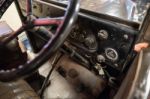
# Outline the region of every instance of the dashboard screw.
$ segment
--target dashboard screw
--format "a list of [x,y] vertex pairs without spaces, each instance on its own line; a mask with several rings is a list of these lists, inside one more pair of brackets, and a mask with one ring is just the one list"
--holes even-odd
[[127,34],[126,33],[123,37],[125,37],[123,38],[127,40],[129,38]]

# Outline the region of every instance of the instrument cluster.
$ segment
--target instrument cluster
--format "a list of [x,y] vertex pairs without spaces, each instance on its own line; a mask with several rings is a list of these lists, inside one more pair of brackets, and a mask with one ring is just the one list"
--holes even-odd
[[134,42],[136,33],[134,33],[131,31],[129,31],[124,28],[118,28],[102,22],[99,22],[82,18],[80,18],[77,23],[73,28],[68,39],[72,45],[76,46],[78,51],[80,54],[85,56],[86,58],[87,56],[89,57],[96,63],[104,64],[121,72],[124,67],[123,67],[128,55],[131,50],[133,46],[132,45]]

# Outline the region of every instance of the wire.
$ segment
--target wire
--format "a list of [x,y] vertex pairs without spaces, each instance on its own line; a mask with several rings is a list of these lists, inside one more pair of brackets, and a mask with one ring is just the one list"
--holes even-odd
[[52,68],[50,70],[42,85],[41,90],[40,88],[39,94],[41,98],[42,99],[44,98],[43,94],[48,84],[48,82],[52,73],[54,70],[58,61],[59,61],[63,54],[58,55],[57,53],[56,55],[51,63]]

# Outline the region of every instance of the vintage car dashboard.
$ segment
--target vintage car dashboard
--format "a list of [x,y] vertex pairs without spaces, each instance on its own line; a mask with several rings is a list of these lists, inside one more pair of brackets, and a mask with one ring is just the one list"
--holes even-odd
[[[139,24],[132,22],[121,20],[118,18],[112,17],[108,15],[107,16],[99,14],[94,12],[95,13],[88,11],[83,11],[81,10],[80,14],[79,12],[79,17],[72,30],[67,40],[70,44],[70,45],[75,47],[75,51],[85,58],[89,60],[94,64],[100,64],[107,67],[116,70],[114,71],[122,72],[125,68],[128,63],[127,64],[127,59],[132,56],[131,54],[133,46],[134,42],[135,44],[136,36],[138,35],[138,31]],[[57,16],[61,16],[63,15],[66,7],[53,2],[52,3],[48,0],[42,1],[36,0],[32,3],[34,3],[33,8],[34,15],[37,17],[42,17],[47,16],[52,17]],[[25,1],[23,0],[19,2],[22,8],[22,11],[26,11],[23,5],[25,5]]]
[[85,57],[91,57],[95,63],[102,63],[106,65],[110,66],[116,69],[121,71],[124,67],[123,66],[129,53],[131,50],[133,42],[134,42],[136,33],[133,33],[133,31],[126,31],[126,30],[111,26],[105,23],[98,22],[93,20],[89,20],[85,18],[79,18],[76,24],[72,30],[68,39],[70,43],[77,47],[79,49],[79,53],[80,53]]

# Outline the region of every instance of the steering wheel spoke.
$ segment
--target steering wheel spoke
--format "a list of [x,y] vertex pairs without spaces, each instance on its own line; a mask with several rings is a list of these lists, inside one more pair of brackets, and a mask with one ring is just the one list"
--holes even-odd
[[26,8],[26,12],[27,16],[31,15],[32,13],[32,0],[26,0],[26,5],[27,3]]
[[33,22],[34,26],[41,26],[54,25],[60,25],[63,21],[63,17],[60,17],[56,18],[43,18],[35,19]]
[[21,26],[18,30],[14,32],[9,36],[3,39],[2,42],[3,44],[7,44],[8,43],[15,38],[24,31],[26,30],[26,27],[25,26]]

